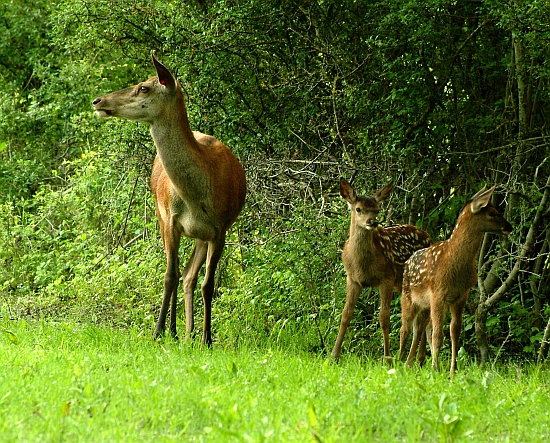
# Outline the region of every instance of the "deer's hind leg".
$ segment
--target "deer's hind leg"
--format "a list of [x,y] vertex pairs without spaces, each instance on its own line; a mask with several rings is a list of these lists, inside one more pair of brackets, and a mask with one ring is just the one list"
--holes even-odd
[[426,323],[421,331],[422,335],[420,339],[418,355],[418,362],[421,367],[424,365],[427,353],[427,341],[430,340],[431,342],[431,335],[432,331],[431,328],[431,323],[428,314],[426,317]]
[[194,293],[197,283],[199,271],[206,259],[208,244],[205,242],[199,239],[195,240],[195,245],[183,272],[183,283],[185,304],[186,322],[186,333],[188,338],[194,329],[194,309],[193,305]]
[[206,270],[204,280],[202,284],[202,291],[204,306],[204,318],[202,343],[211,346],[212,342],[211,333],[211,311],[215,280],[215,273],[225,245],[225,233],[220,238],[207,244]]
[[424,310],[418,309],[417,313],[414,320],[413,327],[413,339],[410,350],[407,360],[407,366],[412,366],[419,346],[420,346],[420,351],[418,359],[421,366],[425,357],[425,348],[426,334],[425,332],[426,324],[429,314],[429,310]]
[[394,285],[393,281],[384,281],[379,287],[380,296],[381,300],[380,304],[379,323],[383,333],[384,353],[384,357],[387,363],[391,365],[392,361],[390,350],[390,342],[389,338],[390,324],[390,309],[393,296],[393,291]]
[[400,330],[400,345],[398,359],[400,362],[404,358],[408,341],[413,330],[413,323],[415,319],[416,315],[416,306],[413,304],[409,294],[407,292],[403,292],[401,298],[401,320],[402,324]]

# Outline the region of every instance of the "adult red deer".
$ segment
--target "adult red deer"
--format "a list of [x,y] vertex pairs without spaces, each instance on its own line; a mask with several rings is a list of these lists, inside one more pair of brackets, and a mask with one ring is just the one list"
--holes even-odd
[[152,60],[158,74],[141,83],[95,99],[93,103],[96,114],[101,117],[112,117],[148,123],[157,152],[151,176],[151,189],[154,196],[161,234],[167,258],[167,266],[164,282],[164,294],[155,332],[156,337],[164,334],[167,313],[170,305],[170,332],[177,339],[176,320],[177,292],[180,276],[178,251],[182,234],[195,240],[194,248],[183,272],[183,281],[186,316],[186,329],[188,334],[194,329],[193,308],[193,296],[199,270],[206,260],[206,269],[202,290],[204,305],[204,321],[202,342],[211,345],[211,306],[214,288],[214,275],[225,244],[226,234],[245,204],[246,182],[244,170],[238,160],[228,148],[214,137],[191,130],[180,83],[152,54]]
[[393,296],[393,290],[401,291],[401,287],[404,264],[414,251],[429,246],[432,240],[428,233],[412,225],[397,225],[385,228],[378,225],[377,216],[379,209],[379,204],[389,196],[392,188],[391,183],[376,191],[372,197],[359,196],[346,180],[340,179],[340,194],[347,202],[351,210],[351,220],[349,237],[343,249],[342,258],[347,275],[346,288],[346,299],[338,335],[331,356],[337,360],[340,355],[343,339],[352,317],[358,298],[365,287],[378,287],[381,299],[379,319],[384,341],[384,357],[391,362],[389,337],[390,319],[390,306]]
[[[402,315],[402,326],[400,332],[400,346],[399,359],[404,358],[406,342],[413,331],[413,339],[407,361],[408,366],[413,364],[419,342],[428,324],[428,340],[431,335],[432,367],[439,372],[439,353],[443,338],[443,325],[447,312],[451,311],[451,320],[450,333],[452,345],[450,372],[451,377],[458,367],[456,363],[462,322],[462,315],[471,289],[477,282],[476,262],[485,233],[509,234],[513,228],[489,201],[496,185],[489,189],[483,188],[464,206],[460,213],[455,227],[449,239],[434,244],[428,248],[415,252],[406,263],[403,281],[403,289],[401,301]],[[418,360],[423,363],[423,357]]]

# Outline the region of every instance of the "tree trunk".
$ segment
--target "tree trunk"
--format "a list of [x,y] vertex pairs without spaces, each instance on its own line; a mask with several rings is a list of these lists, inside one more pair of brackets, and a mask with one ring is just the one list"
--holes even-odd
[[[530,288],[534,298],[533,303],[533,312],[536,319],[535,325],[538,327],[542,327],[542,298],[543,296],[540,290],[543,282],[544,272],[544,264],[547,259],[547,251],[550,240],[550,229],[546,229],[546,233],[544,241],[537,258],[535,261],[535,265],[533,269],[533,275],[530,280]],[[540,276],[540,280],[537,281],[534,276]]]
[[548,347],[550,338],[550,318],[549,318],[539,350],[537,361],[539,363],[541,363],[543,359],[545,359],[548,351]]
[[526,82],[526,72],[524,62],[524,47],[522,41],[515,35],[513,35],[513,43],[515,62],[517,86],[518,88],[518,107],[519,139],[523,140],[528,137],[530,116],[529,118],[531,100],[530,95],[532,92]]
[[480,364],[485,364],[488,360],[488,355],[489,353],[486,323],[488,313],[488,309],[485,307],[484,303],[480,303],[477,307],[475,314],[475,330],[478,347],[480,354]]
[[485,288],[480,284],[480,290],[483,295],[479,304],[476,310],[476,337],[478,341],[478,345],[481,355],[481,364],[486,363],[488,356],[488,343],[486,329],[486,321],[489,310],[499,301],[503,298],[516,279],[524,261],[529,255],[536,240],[540,225],[547,210],[550,196],[550,175],[545,183],[543,196],[536,213],[512,270],[506,279],[496,291],[490,296],[485,296]]
[[[512,39],[513,71],[515,75],[517,90],[518,142],[516,150],[516,154],[513,158],[510,174],[512,180],[516,179],[524,162],[524,155],[525,149],[524,142],[528,137],[529,132],[530,108],[532,90],[527,86],[524,62],[524,45],[519,37],[513,34]],[[504,239],[502,245],[501,251],[492,266],[485,279],[484,284],[487,293],[491,294],[499,287],[500,281],[497,270],[501,267],[501,257],[509,250],[511,243],[509,239]],[[508,220],[512,219],[511,215],[515,211],[518,199],[516,193],[510,193],[508,197],[508,203],[504,215]],[[515,184],[516,183],[512,183],[512,188]]]

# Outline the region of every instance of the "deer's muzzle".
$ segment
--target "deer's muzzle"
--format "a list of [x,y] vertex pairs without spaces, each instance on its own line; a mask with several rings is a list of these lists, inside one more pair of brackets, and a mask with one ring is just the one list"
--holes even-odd
[[368,220],[366,225],[366,229],[371,230],[375,229],[379,224],[379,222],[375,219],[370,219],[372,220]]
[[103,97],[98,97],[100,98],[97,98],[92,102],[96,115],[103,118],[111,117],[113,114],[113,109],[103,108]]

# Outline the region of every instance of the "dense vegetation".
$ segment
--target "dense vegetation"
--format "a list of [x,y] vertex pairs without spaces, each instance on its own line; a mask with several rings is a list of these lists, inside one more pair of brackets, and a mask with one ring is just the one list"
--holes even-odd
[[[464,353],[482,361],[504,357],[524,360],[537,358],[550,313],[549,252],[550,96],[548,1],[447,0],[353,1],[337,0],[296,2],[285,0],[240,2],[216,0],[185,2],[74,0],[11,0],[0,5],[0,317],[17,319],[26,317],[72,320],[151,330],[160,300],[164,259],[147,180],[155,150],[145,126],[121,121],[101,121],[93,116],[91,101],[98,96],[151,77],[150,50],[176,72],[187,94],[192,128],[215,135],[236,153],[246,169],[249,187],[247,206],[232,231],[220,269],[213,321],[215,343],[270,343],[322,354],[333,345],[345,294],[345,277],[338,253],[346,237],[349,217],[336,188],[339,176],[352,179],[357,188],[369,192],[392,180],[396,189],[383,215],[387,222],[410,222],[426,228],[436,240],[449,235],[461,205],[483,185],[497,183],[496,203],[515,228],[510,238],[486,237],[479,263],[479,286],[474,290],[465,320]],[[365,293],[344,344],[345,352],[381,354],[376,315],[377,293]],[[392,316],[392,345],[396,347],[400,312],[396,301]]]

